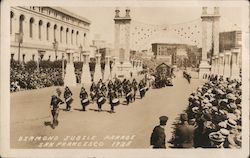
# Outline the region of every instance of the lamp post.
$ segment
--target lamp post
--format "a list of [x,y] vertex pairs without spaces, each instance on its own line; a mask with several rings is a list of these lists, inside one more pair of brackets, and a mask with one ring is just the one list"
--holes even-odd
[[57,60],[57,53],[58,47],[58,43],[55,38],[53,44],[52,42],[53,46],[53,47],[55,51],[55,60]]
[[19,33],[15,33],[15,38],[17,43],[18,41],[18,62],[20,65],[20,53],[21,43],[23,43],[23,33],[21,32]]
[[45,53],[45,51],[39,50],[38,51],[38,57],[37,68],[38,74],[40,71],[40,61],[42,61],[42,59]]

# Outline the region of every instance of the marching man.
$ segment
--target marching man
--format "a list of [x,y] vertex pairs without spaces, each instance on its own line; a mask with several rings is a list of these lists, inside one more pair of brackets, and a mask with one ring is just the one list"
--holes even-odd
[[84,87],[82,87],[80,93],[80,98],[83,110],[84,111],[86,111],[86,107],[89,103],[88,95]]
[[52,122],[52,127],[54,130],[55,126],[57,126],[59,122],[57,119],[59,114],[59,104],[63,104],[64,103],[60,98],[61,92],[59,88],[57,88],[55,93],[52,95],[51,100],[50,106],[52,117],[53,117]]
[[71,106],[70,106],[73,101],[72,94],[72,93],[68,87],[66,85],[65,89],[64,94],[65,101],[67,106],[66,105],[66,110],[69,111],[71,110]]

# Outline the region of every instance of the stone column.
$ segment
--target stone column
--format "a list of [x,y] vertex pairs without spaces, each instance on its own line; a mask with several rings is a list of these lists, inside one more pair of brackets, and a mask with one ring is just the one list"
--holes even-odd
[[232,65],[230,66],[232,66],[231,73],[231,78],[234,79],[239,79],[240,77],[240,67],[238,59],[239,59],[238,57],[240,52],[240,48],[234,48],[236,49],[232,49],[231,51],[232,55],[231,53],[232,57],[231,56],[232,63],[231,61]]
[[209,22],[210,18],[207,14],[207,7],[203,7],[203,9],[202,7],[203,13],[201,17],[202,21],[202,58],[201,62],[199,66],[199,78],[203,78],[204,73],[205,74],[209,74],[210,73],[210,69],[211,67],[208,63],[207,54],[208,50],[207,41],[208,37],[207,28],[207,23]]
[[66,72],[64,80],[64,86],[75,86],[76,84],[76,78],[74,70],[73,57],[73,52],[69,50],[66,51],[67,59]]
[[129,22],[125,24],[125,48],[124,61],[129,61],[130,51],[130,22]]
[[212,74],[215,74],[215,68],[216,64],[215,60],[215,56],[212,57],[211,71]]
[[225,52],[219,54],[219,75],[223,75],[224,73],[224,53]]
[[114,40],[115,46],[114,45],[115,49],[115,53],[114,56],[119,56],[119,54],[120,50],[119,52],[120,46],[120,24],[117,22],[115,22],[115,40],[114,38],[115,42]]
[[224,58],[225,62],[224,73],[224,77],[226,78],[231,76],[230,71],[231,73],[230,66],[230,62],[231,52],[230,51],[226,51],[224,56],[225,60]]
[[213,28],[212,32],[213,30],[212,34],[213,48],[213,54],[215,57],[215,62],[214,73],[217,74],[219,70],[218,64],[216,60],[217,60],[216,57],[218,56],[219,52],[219,17],[220,19],[219,11],[219,7],[214,7],[214,14],[212,28]]
[[215,65],[214,74],[217,75],[219,74],[219,54],[215,56]]
[[94,81],[97,82],[102,78],[101,68],[100,61],[100,55],[97,55],[96,58],[96,63],[94,77]]
[[105,57],[107,58],[105,65],[104,75],[104,79],[105,81],[109,79],[110,79],[110,67],[109,63],[110,61],[110,57],[109,56]]
[[84,55],[83,58],[84,63],[83,64],[81,78],[81,84],[90,83],[91,83],[91,77],[89,65],[89,58],[88,60],[89,56],[88,55]]

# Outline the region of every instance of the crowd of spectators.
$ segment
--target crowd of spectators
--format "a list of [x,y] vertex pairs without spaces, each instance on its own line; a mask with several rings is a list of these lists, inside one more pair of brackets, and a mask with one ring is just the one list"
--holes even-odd
[[205,84],[201,86],[194,92],[190,95],[188,108],[186,109],[185,113],[181,114],[180,123],[176,123],[175,131],[173,135],[173,139],[170,141],[174,147],[187,148],[241,148],[241,124],[242,114],[241,105],[242,91],[241,87],[242,85],[240,80],[232,80],[228,79],[224,80],[222,78],[218,79],[211,77]]
[[39,68],[30,66],[30,64],[18,64],[17,62],[13,62],[12,64],[11,62],[10,73],[10,91],[13,92],[20,90],[36,89],[53,86],[59,86],[63,85],[62,73],[62,69],[60,68],[50,67],[52,68],[46,67],[39,67]]

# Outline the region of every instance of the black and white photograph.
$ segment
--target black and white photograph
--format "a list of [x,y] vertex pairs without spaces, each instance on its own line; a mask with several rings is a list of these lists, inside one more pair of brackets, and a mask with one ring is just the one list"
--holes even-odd
[[[92,158],[107,157],[167,157],[176,155],[182,158],[186,152],[190,157],[222,157],[249,156],[249,3],[245,1],[226,3],[211,1],[204,3],[198,1],[173,3],[160,1],[130,1],[126,2],[116,1],[93,1],[80,1],[76,0],[51,3],[36,1],[29,3],[23,1],[15,3],[6,1],[4,7],[1,11],[1,18],[6,19],[1,21],[1,93],[1,125],[2,157],[45,157],[47,151],[47,156],[58,157],[72,156],[81,157],[87,156]],[[42,155],[37,154],[29,155],[34,151],[39,151]],[[28,155],[23,154],[27,151]]]

